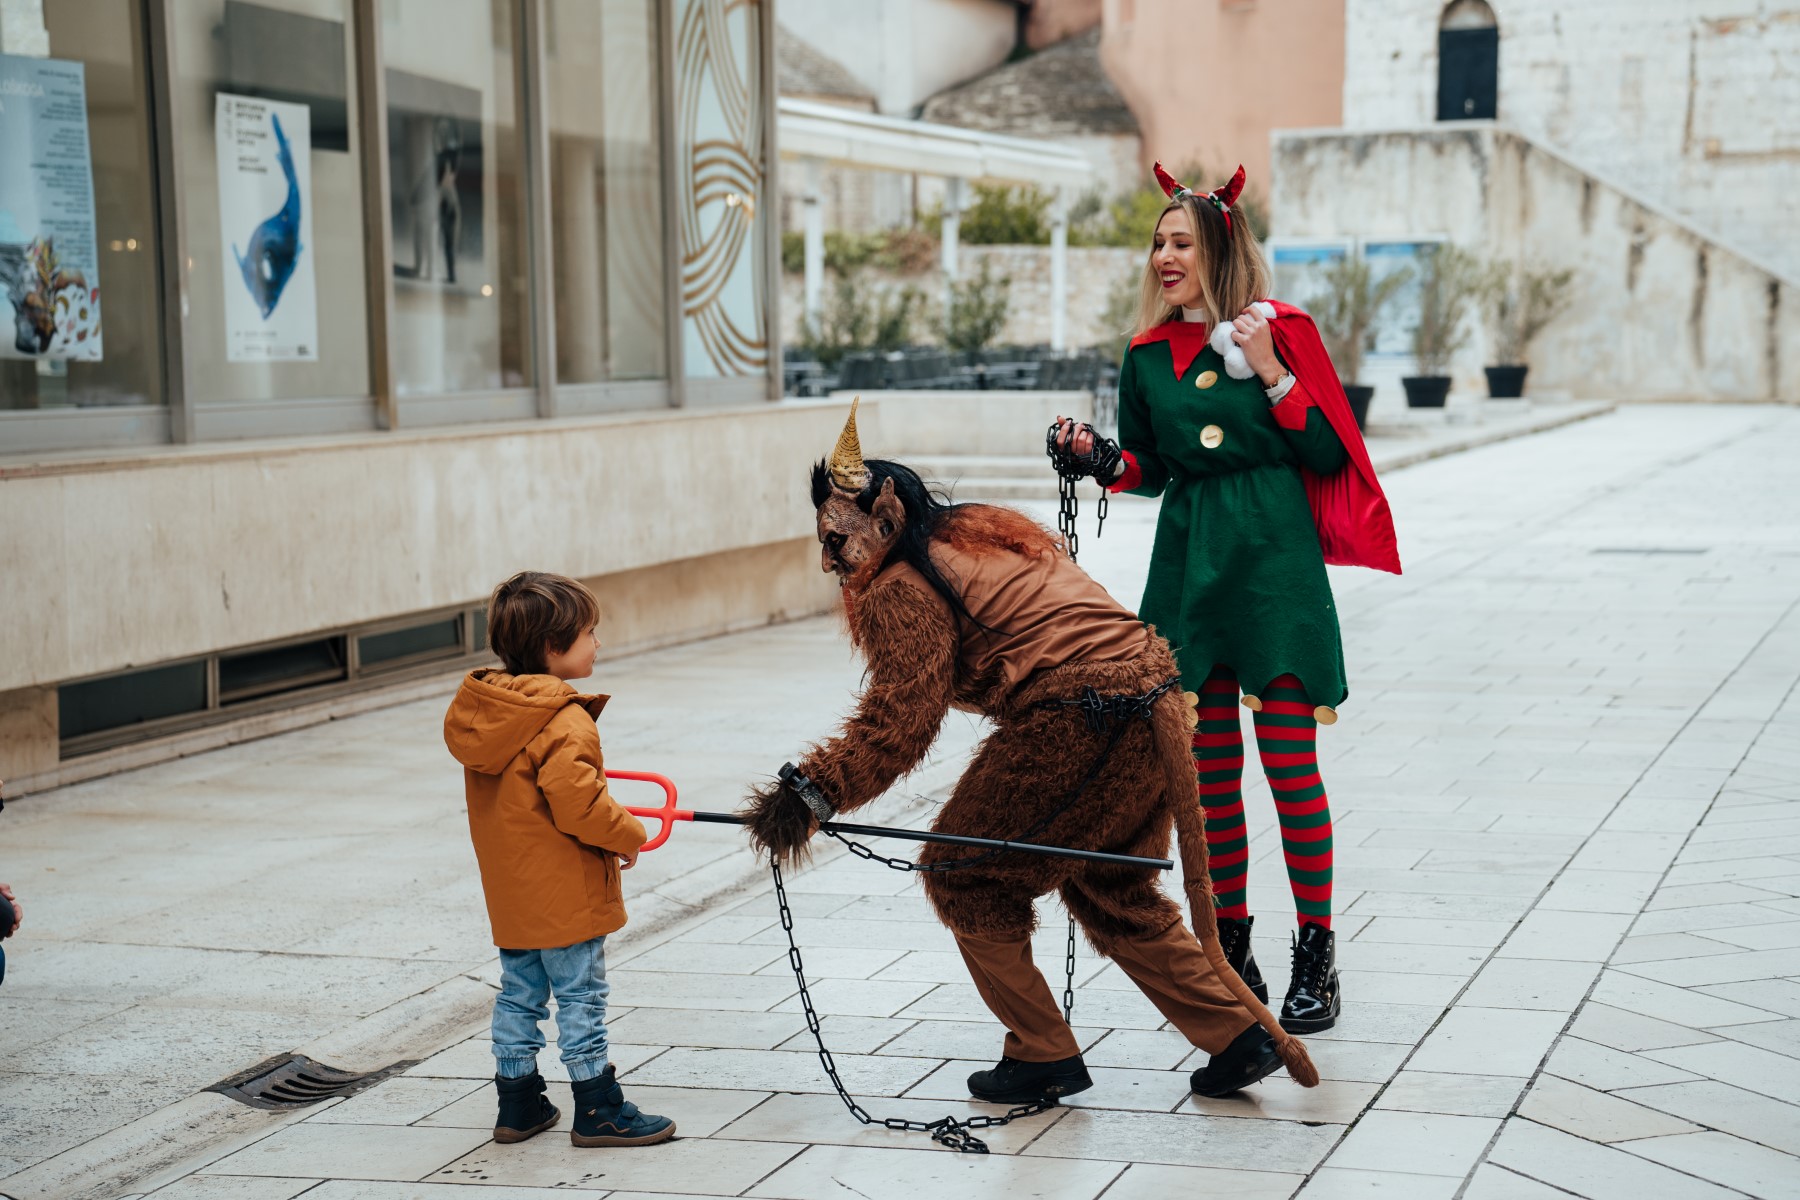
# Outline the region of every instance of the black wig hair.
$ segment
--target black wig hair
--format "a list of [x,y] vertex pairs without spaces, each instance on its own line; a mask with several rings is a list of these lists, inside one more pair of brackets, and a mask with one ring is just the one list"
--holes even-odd
[[[886,481],[892,480],[896,496],[908,519],[883,566],[902,560],[911,565],[948,604],[953,612],[987,633],[1005,633],[976,620],[929,553],[929,542],[941,523],[953,511],[967,506],[951,502],[946,494],[929,486],[913,469],[892,460],[864,460],[871,479],[855,499],[858,507],[868,514]],[[823,505],[834,486],[825,459],[815,463],[811,475],[811,496],[815,509]]]

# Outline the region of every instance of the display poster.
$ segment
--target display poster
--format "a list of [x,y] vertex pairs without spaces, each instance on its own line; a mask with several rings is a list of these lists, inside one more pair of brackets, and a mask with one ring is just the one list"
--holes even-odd
[[0,359],[96,361],[102,359],[102,333],[94,197],[87,127],[84,66],[79,62],[0,55],[0,289],[11,326],[0,339]]
[[401,281],[475,293],[485,282],[485,153],[483,139],[483,93],[449,82],[391,69],[386,72],[394,277]]
[[1393,294],[1375,331],[1370,357],[1411,360],[1413,334],[1419,322],[1420,302],[1420,283],[1424,261],[1440,244],[1438,240],[1404,241],[1364,242],[1361,254],[1371,269],[1372,282],[1377,282],[1398,271],[1410,271],[1410,277]]
[[216,98],[216,139],[227,351],[229,362],[317,361],[317,294],[312,237],[310,110],[306,105],[220,93]]
[[1311,312],[1321,307],[1322,299],[1330,289],[1324,274],[1332,265],[1344,259],[1350,251],[1349,242],[1294,242],[1271,240],[1269,250],[1274,279],[1274,295]]

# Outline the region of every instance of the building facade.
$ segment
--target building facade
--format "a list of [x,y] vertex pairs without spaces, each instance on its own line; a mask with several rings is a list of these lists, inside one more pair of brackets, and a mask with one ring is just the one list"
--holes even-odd
[[779,395],[772,14],[758,0],[0,0],[0,267],[17,332],[0,350],[0,538],[9,620],[0,655],[0,772],[12,793],[256,729],[412,679],[429,682],[482,655],[481,603],[500,577],[529,566],[594,581],[607,611],[602,636],[615,651],[825,608],[799,476],[807,454],[833,436],[842,411],[771,404]]

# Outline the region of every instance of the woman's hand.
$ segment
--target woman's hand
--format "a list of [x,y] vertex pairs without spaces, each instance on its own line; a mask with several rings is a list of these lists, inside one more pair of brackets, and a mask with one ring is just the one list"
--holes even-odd
[[[1094,445],[1094,433],[1090,426],[1058,415],[1056,422],[1058,429],[1057,444],[1060,448],[1069,449],[1075,454],[1084,456],[1092,452]],[[1073,436],[1073,446],[1069,443]]]
[[1247,362],[1259,377],[1265,387],[1273,387],[1285,372],[1276,354],[1269,320],[1252,309],[1247,309],[1233,321],[1232,340],[1243,348]]

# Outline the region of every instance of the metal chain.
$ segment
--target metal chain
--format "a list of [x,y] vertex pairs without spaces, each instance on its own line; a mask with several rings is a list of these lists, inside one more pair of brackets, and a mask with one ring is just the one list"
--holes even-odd
[[1017,1119],[1040,1114],[1056,1106],[1054,1098],[1013,1107],[1001,1115],[979,1115],[963,1119],[948,1116],[929,1122],[894,1117],[874,1118],[848,1092],[841,1080],[832,1054],[823,1041],[820,1020],[811,999],[800,952],[794,936],[792,912],[788,901],[778,860],[772,860],[771,868],[782,927],[787,939],[789,963],[793,971],[807,1028],[814,1038],[822,1068],[851,1115],[863,1125],[880,1125],[890,1130],[928,1133],[934,1141],[962,1153],[989,1154],[988,1144],[971,1131],[1004,1126]]

